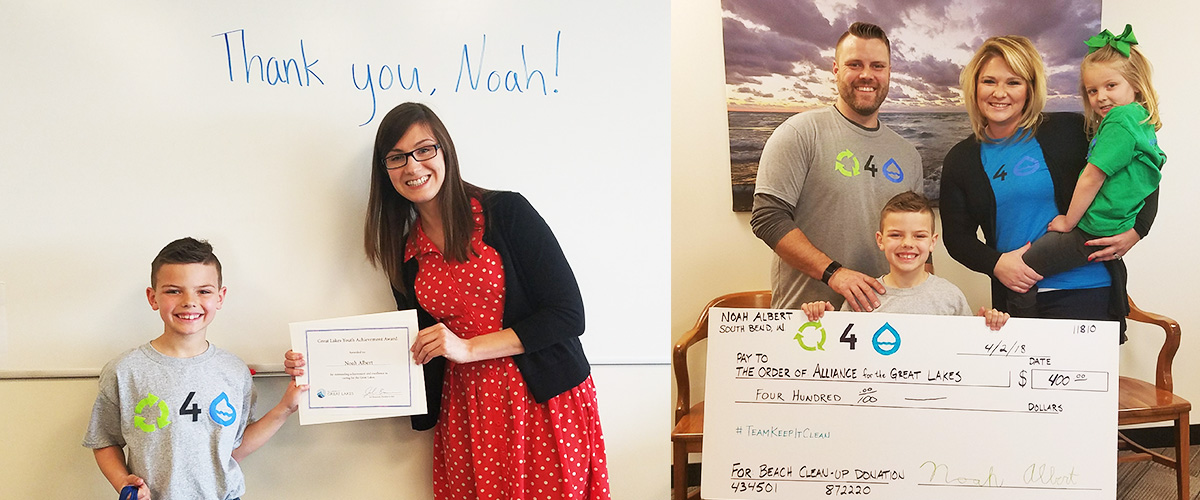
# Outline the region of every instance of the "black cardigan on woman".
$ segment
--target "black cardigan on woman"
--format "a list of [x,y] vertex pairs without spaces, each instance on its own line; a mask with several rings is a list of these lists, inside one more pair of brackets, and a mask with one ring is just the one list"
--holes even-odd
[[[591,371],[578,337],[584,332],[584,312],[582,298],[573,273],[557,240],[544,220],[523,196],[516,192],[490,191],[482,195],[481,202],[485,223],[483,241],[500,255],[504,271],[505,299],[502,327],[514,329],[524,348],[525,353],[512,356],[535,400],[542,403],[582,383]],[[440,409],[445,358],[439,356],[424,365],[424,372],[428,414],[412,416],[412,426],[418,430],[430,429],[436,424]],[[416,309],[421,329],[436,324],[436,320],[416,303],[415,279],[418,267],[415,257],[403,263],[406,293],[393,289],[398,309]]]
[[[982,164],[980,142],[973,135],[956,144],[946,156],[943,167],[939,202],[946,248],[953,258],[974,271],[986,274],[992,278],[992,302],[994,309],[1007,310],[1005,287],[993,274],[996,263],[1002,254],[996,250],[996,206],[995,195]],[[1075,113],[1046,113],[1035,135],[1041,147],[1054,187],[1055,201],[1061,215],[1066,213],[1080,173],[1087,164],[1088,141],[1085,132],[1083,116]],[[1124,319],[1129,311],[1126,291],[1127,271],[1122,260],[1109,260],[1106,264],[1112,278],[1109,312],[1115,320],[1119,318],[1124,332]],[[1147,199],[1135,222],[1134,229],[1143,239],[1148,234],[1157,211],[1159,193],[1156,189]],[[985,241],[981,243],[977,236],[977,228],[982,228]]]

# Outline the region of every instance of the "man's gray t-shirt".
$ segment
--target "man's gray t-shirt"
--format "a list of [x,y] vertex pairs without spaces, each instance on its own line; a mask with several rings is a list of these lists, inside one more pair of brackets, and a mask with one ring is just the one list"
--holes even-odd
[[[879,297],[881,305],[873,311],[880,312],[914,314],[972,316],[973,314],[966,298],[959,288],[950,282],[931,273],[924,282],[909,288],[897,288],[885,285],[886,293]],[[850,311],[848,304],[843,304],[841,310]]]
[[[900,192],[921,190],[923,167],[915,147],[883,124],[876,130],[866,130],[845,118],[832,106],[796,114],[777,127],[765,145],[758,170],[755,193],[770,195],[793,207],[792,220],[814,246],[846,267],[874,277],[888,272],[888,265],[874,238],[883,204]],[[805,302],[824,300],[840,306],[845,300],[819,280],[811,278],[787,264],[776,254],[773,258],[771,272],[773,308],[797,309]],[[785,231],[779,231],[779,235],[763,238],[773,247]]]
[[191,358],[176,358],[162,355],[148,343],[124,353],[106,365],[100,374],[100,386],[83,446],[94,449],[124,445],[129,471],[145,480],[154,499],[233,499],[245,494],[245,481],[241,470],[231,452],[239,446],[253,406],[253,383],[247,366],[233,354],[210,345],[204,353]]

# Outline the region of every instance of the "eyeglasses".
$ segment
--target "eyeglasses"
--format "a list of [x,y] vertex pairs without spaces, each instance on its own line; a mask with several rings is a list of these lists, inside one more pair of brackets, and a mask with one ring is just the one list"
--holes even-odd
[[409,156],[417,161],[426,161],[435,157],[441,145],[436,144],[420,147],[408,153],[398,153],[387,156],[383,159],[383,164],[386,169],[393,170],[401,168],[407,165]]

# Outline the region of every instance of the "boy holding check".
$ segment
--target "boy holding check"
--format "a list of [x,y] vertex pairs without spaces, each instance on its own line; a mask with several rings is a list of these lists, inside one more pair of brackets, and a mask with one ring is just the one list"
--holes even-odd
[[209,243],[185,237],[165,246],[152,263],[151,286],[145,291],[151,308],[159,312],[164,324],[164,333],[146,344],[123,353],[104,367],[99,378],[100,387],[83,445],[92,448],[101,471],[118,492],[129,485],[137,488],[137,499],[238,499],[246,489],[239,461],[265,443],[297,409],[302,393],[308,388],[291,383],[277,406],[255,422],[249,418],[254,399],[250,369],[235,355],[211,345],[206,339],[207,328],[222,305],[225,294],[220,265]]
[[[880,213],[880,228],[876,235],[876,243],[889,263],[889,273],[880,278],[888,292],[879,296],[881,303],[874,311],[915,314],[956,315],[971,315],[971,310],[964,295],[955,285],[926,271],[925,265],[938,237],[935,228],[934,216],[929,201],[919,194],[909,191],[891,197]],[[992,330],[999,330],[1010,316],[996,309],[981,308],[978,313]],[[833,308],[831,303],[824,301],[804,303],[801,307],[810,321],[816,321]],[[847,305],[842,310],[850,310]]]

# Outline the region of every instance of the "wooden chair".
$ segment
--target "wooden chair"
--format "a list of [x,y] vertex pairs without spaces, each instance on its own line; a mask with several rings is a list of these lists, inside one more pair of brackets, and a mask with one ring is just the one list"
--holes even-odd
[[[675,410],[675,426],[672,431],[671,438],[673,446],[673,500],[684,500],[689,497],[687,493],[687,470],[689,453],[700,452],[702,447],[704,403],[691,404],[691,387],[687,363],[687,351],[696,343],[707,338],[708,332],[708,311],[713,307],[746,308],[770,308],[771,292],[766,291],[740,292],[723,295],[709,302],[703,309],[694,327],[685,333],[673,347],[673,364],[678,390],[677,404]],[[699,498],[699,491],[691,497]]]
[[1131,440],[1123,433],[1118,430],[1118,448],[1123,451],[1118,454],[1118,463],[1150,460],[1175,469],[1177,478],[1178,499],[1185,500],[1189,497],[1189,458],[1190,454],[1189,423],[1190,402],[1173,394],[1172,363],[1180,343],[1181,333],[1179,324],[1171,318],[1143,311],[1130,298],[1129,305],[1131,310],[1126,319],[1160,326],[1164,330],[1165,338],[1157,360],[1156,379],[1154,384],[1130,377],[1119,376],[1119,395],[1118,426],[1154,422],[1174,421],[1175,455],[1174,459],[1152,451]]

